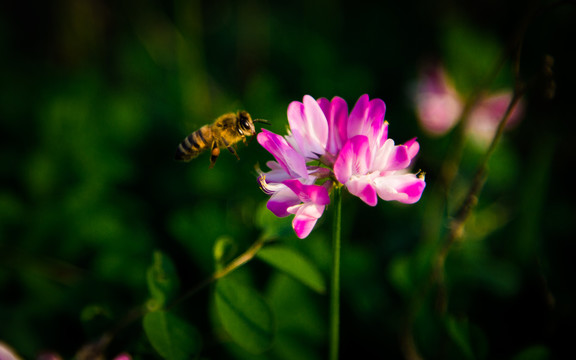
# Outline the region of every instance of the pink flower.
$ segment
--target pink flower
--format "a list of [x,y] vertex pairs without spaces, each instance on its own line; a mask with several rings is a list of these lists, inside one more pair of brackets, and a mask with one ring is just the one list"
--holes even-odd
[[422,127],[432,135],[442,135],[449,131],[456,123],[460,116],[463,109],[463,104],[460,97],[442,66],[430,66],[423,71],[417,84],[415,97],[417,108],[418,117],[421,123]]
[[329,201],[328,191],[325,186],[314,185],[316,177],[309,174],[304,157],[290,146],[284,138],[264,129],[257,137],[259,143],[275,157],[276,161],[268,161],[267,166],[272,170],[267,173],[261,173],[258,179],[261,187],[271,197],[267,204],[267,208],[280,218],[294,214],[293,227],[298,237],[303,238],[307,237],[322,214]]
[[[455,126],[462,114],[464,104],[460,94],[456,90],[446,72],[440,64],[436,64],[423,71],[416,87],[415,99],[418,118],[423,128],[432,135],[443,135]],[[483,95],[470,111],[467,131],[473,138],[485,143],[491,139],[512,98],[512,93],[508,91],[502,91],[495,94]],[[507,126],[511,126],[518,122],[523,112],[523,106],[521,102],[512,113]]]
[[388,138],[388,123],[384,121],[385,103],[378,98],[368,102],[368,96],[364,95],[359,99],[351,113],[348,123],[348,134],[350,138],[341,150],[334,166],[334,173],[337,180],[346,186],[350,193],[358,197],[370,206],[376,206],[378,197],[387,201],[394,200],[410,204],[419,201],[425,186],[424,179],[412,174],[406,173],[406,170],[419,150],[419,145],[414,138],[403,145],[395,146],[393,140]]
[[292,225],[298,237],[303,238],[308,236],[330,201],[329,191],[338,182],[369,205],[376,206],[378,196],[385,201],[394,200],[406,203],[413,203],[419,200],[425,187],[424,179],[406,171],[419,150],[419,145],[414,138],[403,145],[394,145],[394,141],[388,138],[388,123],[384,121],[385,103],[379,99],[369,99],[368,95],[361,96],[348,116],[347,102],[336,96],[330,101],[324,98],[315,100],[307,94],[301,102],[292,102],[288,107],[289,135],[282,137],[264,129],[257,137],[259,143],[274,156],[275,160],[267,163],[269,171],[260,173],[259,180],[261,188],[271,196],[266,207],[280,218],[294,214]]
[[[469,116],[469,132],[475,135],[474,138],[484,143],[489,142],[493,137],[501,119],[505,113],[512,99],[512,92],[504,91],[481,99],[472,110]],[[506,128],[510,128],[518,123],[523,113],[523,104],[520,102],[512,112],[506,124]]]
[[349,140],[344,147],[334,165],[334,172],[338,181],[346,186],[350,193],[357,196],[367,204],[374,207],[377,203],[377,197],[387,201],[394,200],[409,204],[417,202],[420,198],[425,187],[425,180],[421,177],[404,171],[410,164],[415,153],[412,149],[419,145],[413,139],[408,144],[395,146],[392,139],[386,140],[382,146],[376,146],[367,136],[357,135]]

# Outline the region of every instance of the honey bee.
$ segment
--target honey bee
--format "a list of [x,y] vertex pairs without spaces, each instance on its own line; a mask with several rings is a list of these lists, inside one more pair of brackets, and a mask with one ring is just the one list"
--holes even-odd
[[210,168],[213,167],[220,153],[220,148],[227,148],[238,160],[240,159],[235,149],[234,145],[241,140],[246,144],[246,136],[252,136],[256,134],[254,122],[259,122],[269,124],[268,120],[258,119],[252,119],[249,113],[245,111],[239,111],[236,113],[227,113],[217,118],[214,123],[202,126],[201,128],[187,136],[178,146],[175,156],[175,160],[190,161],[209,148],[211,149]]

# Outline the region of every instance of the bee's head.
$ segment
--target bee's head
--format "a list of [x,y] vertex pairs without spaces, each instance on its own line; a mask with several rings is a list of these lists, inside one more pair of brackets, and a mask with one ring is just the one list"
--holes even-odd
[[251,136],[255,134],[255,129],[254,124],[248,112],[244,111],[239,111],[237,115],[238,119],[238,124],[237,128],[240,135],[242,135]]

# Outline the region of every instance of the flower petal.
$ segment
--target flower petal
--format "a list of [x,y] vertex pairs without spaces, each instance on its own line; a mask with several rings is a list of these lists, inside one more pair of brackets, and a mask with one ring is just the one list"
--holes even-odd
[[307,170],[304,157],[298,153],[288,144],[284,138],[265,129],[257,135],[258,142],[267,150],[272,154],[285,171],[293,177],[307,177]]
[[371,164],[371,152],[369,146],[369,141],[367,137],[362,135],[358,135],[348,140],[344,145],[334,165],[334,173],[338,181],[343,184],[347,182],[354,174],[365,175]]
[[292,222],[293,227],[297,236],[301,239],[306,238],[310,233],[314,227],[318,219],[322,214],[325,208],[325,205],[318,205],[310,204],[308,205],[303,205],[298,209]]
[[411,159],[409,156],[408,147],[404,145],[397,145],[399,146],[394,146],[390,154],[385,168],[380,168],[381,171],[388,171],[399,170],[404,169],[409,166]]
[[328,111],[323,110],[328,121],[329,130],[329,134],[327,146],[327,151],[333,155],[337,155],[347,139],[348,106],[345,100],[339,97],[334,97],[329,104]]
[[358,135],[364,135],[369,137],[371,141],[380,140],[385,130],[387,133],[387,124],[385,129],[385,125],[384,118],[386,107],[384,102],[380,99],[369,100],[369,96],[365,94],[360,97],[353,109],[348,120],[347,133],[348,138]]
[[294,192],[303,203],[312,203],[321,205],[325,205],[329,204],[330,200],[328,190],[322,186],[318,185],[309,185],[303,184],[300,180],[296,179],[291,179],[283,182],[288,188]]
[[315,159],[324,154],[328,137],[328,124],[325,115],[317,101],[309,95],[305,95],[302,103],[294,101],[288,106],[288,118],[293,139],[299,153],[306,158],[311,158]]
[[416,140],[416,138],[414,138],[403,144],[408,147],[408,154],[411,161],[415,156],[416,156],[419,151],[420,148],[419,144]]
[[289,208],[300,203],[300,199],[287,187],[281,190],[280,190],[273,194],[267,203],[267,208],[275,215],[279,217],[285,217],[289,215],[288,208]]
[[376,190],[373,185],[370,178],[367,176],[363,176],[359,177],[356,177],[345,184],[350,193],[358,197],[367,204],[374,207],[377,203],[377,194]]
[[363,94],[358,100],[352,110],[349,117],[348,121],[347,130],[347,134],[348,138],[358,135],[365,135],[364,130],[366,123],[367,113],[369,109],[369,97],[367,94]]
[[403,203],[410,204],[417,202],[420,198],[426,185],[424,179],[420,178],[413,174],[404,174],[400,175],[390,175],[377,177],[374,181],[378,195],[381,199],[388,201],[395,200]]
[[380,99],[376,98],[371,100],[369,104],[369,108],[366,121],[370,126],[370,131],[367,135],[372,137],[374,139],[378,139],[381,133],[382,129],[384,125],[384,119],[386,108],[385,102]]

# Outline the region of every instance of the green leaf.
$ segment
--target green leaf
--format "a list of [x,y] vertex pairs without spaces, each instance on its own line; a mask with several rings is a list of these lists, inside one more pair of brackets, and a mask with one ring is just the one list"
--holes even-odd
[[248,351],[256,354],[261,353],[269,348],[272,342],[274,333],[274,324],[272,312],[268,305],[260,295],[250,288],[239,283],[230,278],[222,278],[217,282],[215,292],[215,303],[217,312],[220,320],[225,330],[236,343]]
[[317,267],[302,255],[294,250],[284,246],[278,245],[263,247],[258,253],[257,257],[289,275],[316,291],[323,294],[326,290],[326,286],[325,281]]
[[200,352],[201,344],[200,336],[196,328],[171,313],[164,311],[154,311],[146,314],[143,319],[143,327],[148,338],[151,344],[158,353],[164,358],[170,360],[190,359]]
[[151,295],[151,299],[148,303],[149,309],[154,310],[159,309],[164,306],[167,302],[173,298],[177,291],[178,287],[178,280],[175,268],[171,260],[159,251],[155,251],[153,257],[153,264],[147,269],[147,277],[148,287]]

